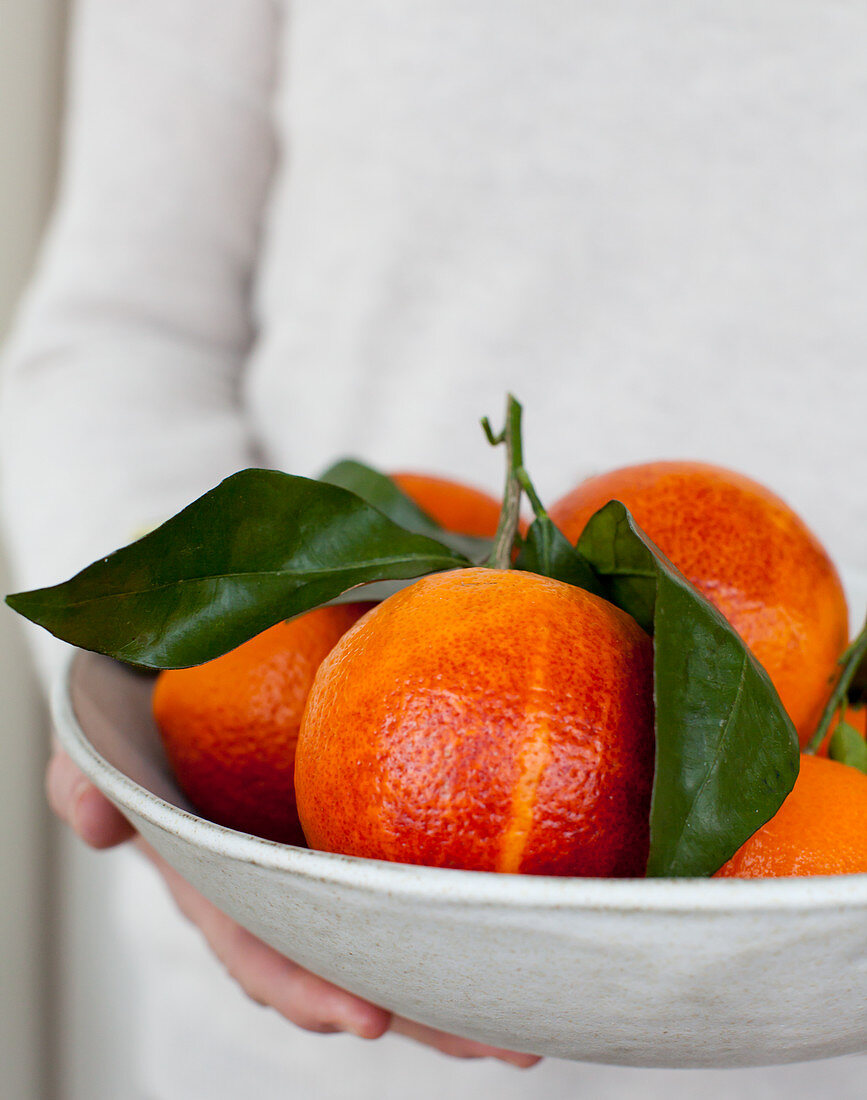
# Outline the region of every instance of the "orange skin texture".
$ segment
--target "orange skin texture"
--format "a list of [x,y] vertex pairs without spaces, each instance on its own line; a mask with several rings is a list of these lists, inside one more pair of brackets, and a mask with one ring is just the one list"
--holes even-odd
[[321,666],[309,698],[298,743],[296,782],[299,814],[311,848],[413,864],[487,871],[589,876],[643,876],[648,852],[648,819],[654,760],[651,641],[629,615],[580,589],[529,573],[475,568],[428,576],[381,603],[343,637]]
[[800,771],[794,787],[774,817],[753,835],[714,876],[743,878],[867,873],[867,776],[851,766],[813,756],[802,755]]
[[[165,671],[158,677],[152,701],[168,759],[185,794],[206,817],[227,826],[284,843],[305,844],[297,813],[294,784],[295,748],[303,709],[317,667],[340,637],[372,605],[360,603],[319,609],[277,625],[217,659],[195,668]],[[469,534],[494,535],[501,506],[488,494],[456,482],[428,475],[400,474],[393,477],[404,491],[444,527]]]
[[153,692],[153,710],[171,766],[183,791],[202,814],[215,822],[265,838],[295,844],[305,844],[295,805],[294,784],[295,749],[304,706],[318,666],[339,639],[370,606],[369,602],[320,608],[290,621],[277,624],[233,650],[201,666],[160,672]]
[[[406,472],[397,472],[389,475],[402,491],[407,495],[431,518],[448,530],[463,534],[481,537],[491,537],[496,533],[502,504],[489,494],[467,485],[432,475]],[[526,529],[526,523],[522,522],[520,528],[523,533]]]
[[814,730],[839,670],[836,664],[848,641],[848,611],[839,575],[825,550],[793,510],[763,486],[737,473],[697,462],[667,461],[622,468],[584,481],[549,509],[551,517],[573,544],[592,515],[608,501],[618,499],[629,509],[638,524],[672,562],[732,624],[770,676],[798,732],[802,747]]

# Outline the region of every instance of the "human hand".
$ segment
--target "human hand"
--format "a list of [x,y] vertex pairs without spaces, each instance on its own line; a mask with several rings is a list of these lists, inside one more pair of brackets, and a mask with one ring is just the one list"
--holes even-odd
[[196,926],[229,974],[255,1002],[272,1007],[296,1026],[319,1033],[350,1032],[364,1039],[375,1039],[392,1030],[458,1059],[492,1057],[526,1069],[540,1060],[534,1056],[510,1052],[456,1036],[402,1018],[349,993],[293,963],[228,917],[170,867],[136,832],[114,806],[95,788],[60,747],[55,746],[46,774],[46,790],[51,810],[71,827],[88,845],[97,849],[110,848],[136,836],[135,843],[160,873],[180,911]]
[[48,803],[55,815],[69,826],[89,846],[99,850],[113,847],[133,837],[136,831],[129,823],[76,766],[66,752],[55,741],[46,771],[45,786]]

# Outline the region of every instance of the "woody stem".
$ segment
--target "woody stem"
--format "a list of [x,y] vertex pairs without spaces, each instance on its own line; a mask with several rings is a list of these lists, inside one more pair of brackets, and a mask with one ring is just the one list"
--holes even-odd
[[505,442],[507,454],[507,474],[502,508],[491,554],[485,564],[489,567],[497,569],[508,569],[511,563],[513,550],[519,524],[522,486],[519,474],[523,466],[521,427],[522,406],[510,393],[508,394],[505,427],[499,435],[495,436],[491,429],[489,421],[485,418],[482,423],[489,441],[493,446]]

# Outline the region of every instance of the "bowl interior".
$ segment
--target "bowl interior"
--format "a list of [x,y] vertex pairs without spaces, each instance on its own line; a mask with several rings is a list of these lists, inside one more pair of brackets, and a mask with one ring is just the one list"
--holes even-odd
[[[571,1058],[635,1065],[747,1065],[822,1057],[864,1049],[867,1038],[863,1009],[867,992],[867,875],[779,880],[593,880],[493,874],[385,863],[278,844],[219,826],[196,815],[174,781],[151,712],[152,677],[93,654],[81,653],[70,667],[67,687],[54,698],[58,734],[77,763],[129,817],[169,862],[238,922],[301,964],[346,988],[424,1023],[506,1047]],[[592,998],[576,997],[576,990],[593,990]]]
[[739,910],[824,909],[843,904],[867,904],[867,875],[762,880],[708,879],[605,880],[495,874],[397,864],[294,847],[235,831],[202,818],[179,788],[165,754],[151,708],[154,674],[129,668],[101,655],[80,651],[72,655],[65,682],[55,695],[54,710],[59,734],[80,767],[118,805],[202,849],[318,878],[396,894],[435,896],[455,904],[480,901],[490,904],[677,911],[708,910],[719,912]]
[[165,754],[151,707],[151,697],[156,675],[145,671],[138,671],[96,654],[81,652],[75,658],[69,683],[73,711],[92,749],[115,769],[161,800],[191,815],[197,812],[179,788]]

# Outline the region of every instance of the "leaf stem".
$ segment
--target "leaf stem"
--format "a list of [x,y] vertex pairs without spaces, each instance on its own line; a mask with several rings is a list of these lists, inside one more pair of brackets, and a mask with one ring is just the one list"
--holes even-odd
[[485,564],[492,569],[509,569],[512,559],[512,554],[519,525],[521,496],[523,489],[519,474],[523,466],[523,456],[521,430],[522,406],[510,393],[507,398],[506,421],[502,432],[495,436],[487,418],[482,419],[482,425],[489,442],[495,446],[505,442],[507,453],[507,472],[503,503],[491,553]]
[[805,754],[815,754],[821,745],[838,710],[845,707],[849,689],[853,680],[867,657],[867,620],[861,631],[844,653],[838,663],[842,668],[842,672],[822,714],[819,724],[814,734],[804,749]]
[[543,520],[548,518],[548,514],[534,487],[525,467],[522,464],[516,471],[516,475],[520,485],[530,501],[536,519]]

